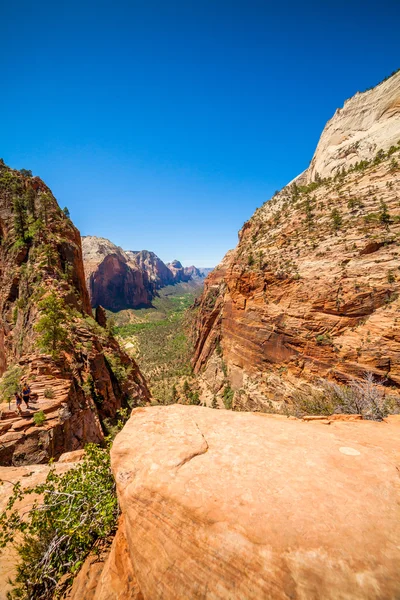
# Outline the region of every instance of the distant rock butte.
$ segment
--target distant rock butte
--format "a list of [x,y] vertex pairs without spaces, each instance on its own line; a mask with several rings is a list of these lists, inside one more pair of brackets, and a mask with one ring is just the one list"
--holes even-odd
[[[317,381],[318,377],[333,378],[345,384],[351,377],[360,378],[368,371],[385,384],[387,393],[399,395],[400,391],[400,124],[400,72],[372,90],[358,95],[346,102],[325,127],[309,169],[258,209],[240,231],[238,245],[207,278],[194,328],[195,350],[193,365],[202,385],[204,401],[211,402],[215,394],[220,398],[227,384],[234,390],[233,407],[239,410],[273,410],[282,408],[297,388]],[[369,160],[369,164],[355,165],[355,160]]]
[[124,250],[106,239],[93,236],[83,236],[82,241],[82,247],[86,278],[86,283],[90,298],[93,307],[100,305],[107,309],[115,311],[128,308],[148,307],[158,290],[168,285],[191,281],[202,281],[211,269],[198,269],[193,266],[185,269],[177,259],[171,263],[166,264],[153,252],[145,250],[140,251]]
[[176,405],[134,410],[131,418],[113,444],[112,462],[123,519],[112,549],[102,566],[90,559],[75,580],[72,599],[106,598],[110,600],[174,600],[178,598],[226,600],[235,598],[248,600],[297,598],[305,600],[374,600],[396,598],[400,587],[399,563],[400,559],[400,491],[398,474],[400,421],[395,416],[382,423],[366,421],[321,423],[301,421],[259,414],[239,413]]

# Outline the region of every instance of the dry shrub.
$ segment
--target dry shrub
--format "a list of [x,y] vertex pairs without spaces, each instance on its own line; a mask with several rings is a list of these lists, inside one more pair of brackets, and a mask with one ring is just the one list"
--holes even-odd
[[400,397],[392,395],[388,395],[382,385],[377,385],[372,373],[366,373],[361,380],[351,379],[347,385],[341,385],[324,379],[318,380],[318,388],[297,389],[292,395],[293,403],[291,413],[298,417],[306,415],[328,415],[336,413],[355,414],[360,414],[366,419],[381,420],[389,414],[400,414]]

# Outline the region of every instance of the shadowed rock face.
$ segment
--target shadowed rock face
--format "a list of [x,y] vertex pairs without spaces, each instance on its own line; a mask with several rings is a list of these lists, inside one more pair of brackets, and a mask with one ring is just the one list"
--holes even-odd
[[[400,421],[393,416],[386,422],[306,422],[279,417],[176,405],[136,410],[112,446],[112,465],[124,521],[120,530],[121,535],[98,577],[96,599],[107,587],[110,600],[135,598],[173,600],[177,598],[250,599],[271,598],[278,600],[290,598],[335,600],[341,598],[355,600],[395,598],[399,588],[400,532],[398,471]],[[128,544],[125,562],[116,567],[122,584],[133,570],[131,592],[115,593],[110,577],[108,563],[114,564]],[[85,597],[84,576],[76,581],[81,593],[73,598]]]
[[[387,151],[396,136],[400,143],[400,72],[387,82],[346,102],[345,107],[337,112],[324,130],[310,169],[263,205],[243,227],[239,235],[239,244],[207,278],[195,325],[195,353],[193,364],[209,397],[221,390],[227,381],[235,391],[233,406],[238,409],[253,410],[279,408],[297,387],[321,377],[333,377],[344,383],[351,377],[362,377],[366,371],[373,372],[377,380],[385,380],[388,392],[398,394],[400,387],[400,204],[400,147],[396,146],[388,153],[379,156],[380,147]],[[353,160],[337,159],[347,140],[360,137],[358,157],[371,162],[355,169]],[[306,186],[316,170],[326,178]],[[337,173],[344,165],[350,168],[346,174]],[[334,136],[334,131],[342,131],[339,141]],[[356,127],[360,127],[360,136],[354,134]]]
[[[38,178],[27,177],[19,172],[0,164],[0,226],[2,241],[0,248],[0,377],[10,367],[17,367],[20,371],[22,379],[30,383],[33,398],[29,408],[23,407],[22,417],[17,414],[14,397],[0,397],[0,465],[19,465],[48,462],[51,457],[58,458],[63,452],[82,448],[87,442],[102,442],[104,438],[102,422],[107,418],[113,418],[120,407],[127,405],[128,399],[135,404],[145,403],[149,396],[146,384],[135,362],[124,353],[110,333],[92,319],[90,303],[85,282],[80,235],[70,220],[63,214],[49,188]],[[71,312],[63,327],[69,334],[56,359],[40,352],[37,344],[38,336],[35,327],[40,317],[40,300],[54,293]],[[46,419],[37,427],[33,417],[41,409]],[[120,379],[121,371],[131,376]]]
[[125,251],[108,240],[94,236],[86,236],[82,238],[83,258],[85,266],[86,282],[92,306],[101,305],[107,309],[115,311],[130,308],[149,307],[158,290],[166,286],[189,281],[202,281],[209,269],[198,269],[194,266],[186,268],[178,261],[166,264],[154,253],[146,250],[138,251]]

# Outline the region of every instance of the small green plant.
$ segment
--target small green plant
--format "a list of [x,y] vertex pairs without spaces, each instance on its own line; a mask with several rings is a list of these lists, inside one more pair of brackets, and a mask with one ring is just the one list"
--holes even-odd
[[342,218],[337,208],[336,208],[332,210],[331,214],[332,226],[334,231],[338,231],[342,226]]
[[383,201],[381,199],[380,205],[379,220],[382,225],[387,229],[389,229],[390,220],[390,213],[389,215],[387,204]]
[[[14,588],[9,594],[10,600],[45,600],[55,597],[56,589],[58,598],[68,588],[88,553],[99,539],[105,540],[115,530],[119,511],[114,481],[110,467],[109,448],[101,448],[90,443],[85,449],[84,460],[64,474],[58,475],[51,469],[44,484],[22,490],[20,481],[14,485],[13,492],[3,513],[0,518],[0,547],[4,547],[10,542],[16,542],[17,558],[17,573],[13,584]],[[19,501],[34,494],[41,498],[34,501],[31,509],[21,517],[16,507]]]
[[227,384],[224,389],[223,394],[223,400],[225,407],[227,410],[231,410],[232,408],[233,399],[234,395],[234,391],[232,389],[229,384]]
[[46,420],[46,416],[42,409],[41,410],[33,414],[33,420],[36,426],[41,426]]
[[48,399],[53,399],[55,395],[54,392],[53,388],[49,387],[48,387],[44,389],[44,397]]
[[328,334],[320,334],[316,336],[316,341],[317,345],[325,346],[328,345],[333,345],[333,342],[331,336]]
[[387,274],[387,279],[388,283],[392,284],[393,283],[396,281],[396,278],[392,270],[389,270]]
[[250,266],[254,265],[255,260],[253,255],[251,252],[248,256],[247,261],[248,266]]

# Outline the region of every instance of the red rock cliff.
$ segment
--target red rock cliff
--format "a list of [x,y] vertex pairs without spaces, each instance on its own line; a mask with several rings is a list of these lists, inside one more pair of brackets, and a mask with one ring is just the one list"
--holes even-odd
[[235,391],[234,408],[269,410],[276,403],[278,408],[295,387],[320,377],[332,377],[344,382],[350,377],[360,377],[368,370],[395,392],[400,389],[400,204],[400,72],[380,86],[347,102],[335,115],[324,131],[310,169],[263,205],[243,227],[239,235],[239,244],[207,278],[196,321],[194,367],[210,394],[221,392],[227,384]]
[[[0,164],[0,373],[4,380],[17,378],[30,383],[34,398],[30,408],[19,417],[15,411],[15,402],[5,386],[0,407],[0,465],[46,462],[51,456],[57,457],[63,452],[80,448],[89,441],[100,442],[104,437],[106,419],[111,422],[120,406],[145,402],[148,398],[147,387],[136,365],[121,349],[107,329],[98,325],[91,316],[90,302],[86,288],[79,232],[59,208],[50,190],[39,178],[27,176]],[[41,352],[37,343],[39,335],[35,327],[41,315],[41,300],[55,294],[68,312],[68,320],[63,325],[66,335],[65,343],[55,357]],[[44,412],[46,418],[38,427],[32,418],[40,410]]]

